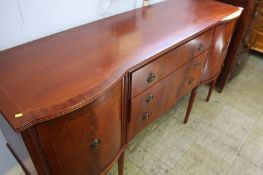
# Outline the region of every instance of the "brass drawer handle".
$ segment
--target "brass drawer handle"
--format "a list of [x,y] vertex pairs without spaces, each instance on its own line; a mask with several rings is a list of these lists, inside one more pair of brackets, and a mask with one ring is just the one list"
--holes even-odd
[[153,97],[153,95],[152,94],[148,94],[146,98],[146,103],[148,103],[152,101]]
[[194,68],[198,68],[201,64],[201,61],[199,60],[195,61],[194,62]]
[[147,81],[149,83],[153,82],[155,78],[155,74],[152,72],[150,72],[148,76]]
[[97,149],[99,146],[101,142],[100,140],[96,138],[97,139],[92,140],[89,146],[90,146],[91,149]]
[[188,80],[188,84],[191,85],[194,80],[192,77]]
[[145,120],[146,120],[150,117],[150,113],[149,112],[145,112],[142,119]]
[[204,47],[203,43],[199,43],[197,50],[200,52],[203,51]]

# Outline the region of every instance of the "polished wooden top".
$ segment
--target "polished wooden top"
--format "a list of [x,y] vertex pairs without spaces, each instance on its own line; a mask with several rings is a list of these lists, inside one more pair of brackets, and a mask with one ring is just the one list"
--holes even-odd
[[210,0],[169,0],[164,2],[111,17],[72,29],[47,37],[10,49],[0,52],[0,111],[15,130],[20,131],[32,125],[61,115],[77,109],[85,105],[98,98],[124,76],[128,71],[131,71],[150,61],[163,53],[176,47],[186,41],[191,39],[211,27],[222,21],[238,17],[242,10],[235,7]]

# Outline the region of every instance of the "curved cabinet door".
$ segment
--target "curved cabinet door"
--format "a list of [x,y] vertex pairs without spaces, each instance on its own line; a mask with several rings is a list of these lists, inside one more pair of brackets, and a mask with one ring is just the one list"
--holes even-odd
[[235,20],[233,21],[221,24],[217,26],[216,26],[211,44],[210,49],[210,51],[207,60],[203,74],[202,73],[201,83],[204,83],[210,81],[210,80],[215,78],[220,73],[224,60],[228,47],[232,34],[235,24]]
[[36,126],[37,130],[44,152],[48,164],[52,175],[97,175],[104,171],[115,159],[121,151],[121,126],[122,121],[121,116],[121,84],[119,83],[107,93],[105,95],[94,102],[73,112]]

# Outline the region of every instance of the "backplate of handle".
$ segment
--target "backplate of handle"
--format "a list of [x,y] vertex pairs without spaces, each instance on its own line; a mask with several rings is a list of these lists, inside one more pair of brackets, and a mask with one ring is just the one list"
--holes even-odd
[[155,74],[152,72],[150,72],[148,76],[147,81],[149,83],[153,82],[155,78]]
[[188,79],[188,84],[191,85],[194,80],[191,76],[189,80]]
[[89,146],[90,146],[91,149],[97,149],[99,146],[101,142],[97,137],[96,139],[92,140]]
[[148,94],[146,98],[146,103],[148,103],[152,101],[153,97],[153,95],[152,94]]
[[150,113],[149,112],[145,112],[142,119],[145,120],[146,120],[150,117]]
[[199,43],[197,50],[200,51],[201,51],[205,48],[204,47],[203,43]]
[[194,63],[194,67],[196,68],[200,66],[201,65],[201,61],[200,60],[196,60]]

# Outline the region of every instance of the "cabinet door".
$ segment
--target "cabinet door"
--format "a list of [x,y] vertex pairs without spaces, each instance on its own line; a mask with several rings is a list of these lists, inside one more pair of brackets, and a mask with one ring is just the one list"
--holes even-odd
[[46,122],[37,126],[37,131],[49,166],[53,175],[97,175],[106,169],[117,156],[121,149],[121,84],[118,84],[105,95],[96,101],[73,112],[56,119]]
[[202,73],[201,83],[204,83],[216,77],[220,72],[223,65],[224,60],[229,44],[233,31],[235,24],[236,21],[232,21],[230,22],[221,24],[217,26],[216,26],[211,44],[209,53],[205,67],[203,74]]

